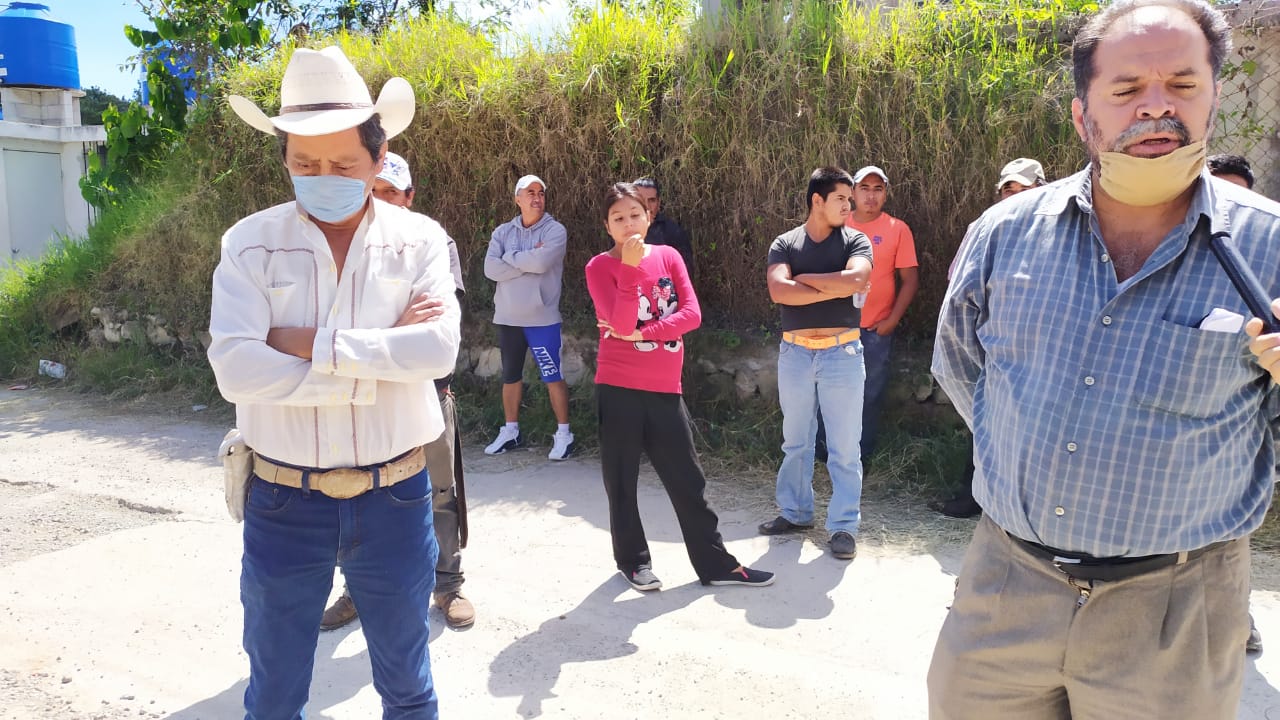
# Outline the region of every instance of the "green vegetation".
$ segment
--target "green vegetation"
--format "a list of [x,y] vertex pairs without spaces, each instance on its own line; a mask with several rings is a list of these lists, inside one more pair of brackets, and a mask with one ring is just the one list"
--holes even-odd
[[80,99],[80,109],[81,125],[101,125],[103,112],[111,105],[122,107],[127,105],[128,101],[112,94],[107,91],[97,87],[90,87],[85,89],[85,97]]
[[[1034,155],[1055,178],[1078,169],[1084,157],[1070,125],[1067,45],[1079,2],[959,2],[877,10],[819,0],[778,3],[749,0],[741,12],[711,28],[680,3],[609,4],[580,15],[566,33],[548,45],[501,51],[493,39],[451,16],[429,15],[393,24],[379,36],[344,34],[306,39],[308,47],[339,42],[375,91],[393,74],[409,78],[419,97],[416,123],[391,145],[414,166],[420,209],[438,218],[457,240],[468,275],[468,343],[487,342],[492,286],[480,273],[490,230],[513,215],[511,184],[524,172],[536,172],[549,182],[549,210],[568,228],[571,239],[564,304],[571,333],[586,336],[593,325],[581,267],[606,245],[596,198],[607,183],[651,173],[663,182],[665,208],[692,232],[698,257],[697,286],[709,327],[697,334],[728,349],[757,344],[777,322],[763,285],[765,251],[775,235],[803,221],[806,174],[818,164],[881,165],[893,178],[888,210],[912,224],[922,265],[922,289],[902,328],[907,336],[929,336],[945,284],[945,270],[966,227],[992,200],[995,174],[1006,159]],[[188,129],[103,216],[86,242],[67,246],[48,260],[5,271],[0,282],[0,376],[29,377],[41,356],[69,363],[77,383],[119,391],[123,384],[157,389],[189,382],[202,403],[210,388],[197,342],[160,350],[126,348],[112,370],[111,352],[86,350],[94,305],[165,317],[178,335],[191,338],[207,324],[210,276],[218,258],[219,236],[237,219],[291,197],[274,139],[246,127],[222,103],[204,103],[182,119]],[[689,386],[686,392],[704,446],[752,464],[770,465],[777,442],[777,409],[767,402],[739,403],[709,389]],[[957,440],[904,417],[887,449],[905,458],[903,476],[948,476]],[[210,95],[243,94],[273,110],[291,38],[274,56],[226,68]],[[589,387],[575,391],[575,425],[594,415]],[[459,383],[489,397],[495,388],[469,378]],[[467,420],[494,426],[487,405]],[[534,385],[528,405],[545,407]]]

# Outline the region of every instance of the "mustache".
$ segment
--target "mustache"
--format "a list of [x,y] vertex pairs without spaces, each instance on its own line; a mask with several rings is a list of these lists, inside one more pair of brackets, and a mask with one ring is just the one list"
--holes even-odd
[[1171,117],[1149,120],[1142,120],[1135,123],[1125,130],[1114,140],[1111,151],[1121,152],[1145,135],[1167,133],[1175,135],[1180,145],[1184,146],[1190,144],[1190,135],[1188,129],[1179,119]]

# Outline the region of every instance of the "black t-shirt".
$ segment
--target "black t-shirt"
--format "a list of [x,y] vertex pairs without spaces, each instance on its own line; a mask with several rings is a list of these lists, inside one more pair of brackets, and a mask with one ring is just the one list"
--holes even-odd
[[677,223],[660,212],[650,225],[646,235],[645,243],[651,245],[664,245],[672,247],[679,252],[685,263],[687,271],[692,278],[694,271],[694,256],[690,238],[687,232]]
[[[836,228],[824,241],[816,242],[809,238],[803,225],[777,237],[771,245],[768,256],[768,265],[783,263],[789,266],[793,277],[801,274],[838,272],[844,270],[852,257],[863,257],[872,263],[872,246],[866,235],[854,229],[846,227]],[[782,329],[786,331],[814,328],[842,327],[855,328],[860,326],[860,309],[853,305],[851,298],[836,298],[806,305],[781,305]]]

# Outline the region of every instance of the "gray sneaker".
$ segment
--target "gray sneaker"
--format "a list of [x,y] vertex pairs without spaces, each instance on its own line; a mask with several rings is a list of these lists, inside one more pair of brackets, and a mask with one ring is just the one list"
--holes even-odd
[[857,548],[855,538],[848,532],[840,531],[832,535],[829,542],[832,553],[836,558],[843,559],[852,559],[856,556]]
[[641,591],[648,591],[657,590],[662,587],[662,583],[656,576],[648,566],[641,566],[630,571],[621,571],[621,573],[631,585],[635,589]]
[[1246,653],[1254,654],[1262,652],[1263,646],[1261,634],[1257,629],[1252,616],[1250,612],[1250,632],[1245,647]]

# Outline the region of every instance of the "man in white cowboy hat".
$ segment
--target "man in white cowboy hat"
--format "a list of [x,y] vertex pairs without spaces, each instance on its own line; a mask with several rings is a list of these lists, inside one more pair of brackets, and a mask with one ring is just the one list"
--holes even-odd
[[[434,380],[444,420],[444,433],[424,447],[425,459],[435,493],[433,504],[433,525],[439,550],[434,593],[435,604],[440,608],[449,627],[455,629],[472,626],[475,621],[475,606],[460,592],[464,578],[461,565],[461,548],[465,546],[467,532],[465,495],[456,419],[455,398],[450,389],[451,374]],[[405,208],[411,208],[415,192],[409,165],[401,156],[387,151],[382,170],[375,179],[373,191],[374,198]],[[343,627],[356,619],[358,613],[348,589],[323,613],[320,629],[327,631]],[[448,237],[450,269],[455,285],[455,294],[461,303],[464,293],[464,282],[456,243]]]
[[300,717],[307,698],[321,616],[332,585],[335,564],[342,566],[354,601],[363,615],[375,687],[383,699],[384,718],[438,718],[428,653],[428,607],[438,550],[433,533],[432,486],[424,466],[423,445],[440,436],[444,426],[431,381],[452,371],[458,350],[460,313],[449,268],[446,233],[428,217],[369,199],[375,178],[383,166],[387,138],[403,131],[413,118],[414,96],[406,80],[391,78],[374,104],[363,80],[338,47],[295,51],[282,78],[280,115],[269,118],[246,98],[230,97],[231,108],[252,127],[279,136],[296,199],[238,221],[223,237],[221,261],[214,274],[209,355],[222,395],[236,405],[238,426],[255,456],[245,509],[241,592],[250,675],[244,700],[249,720]]

